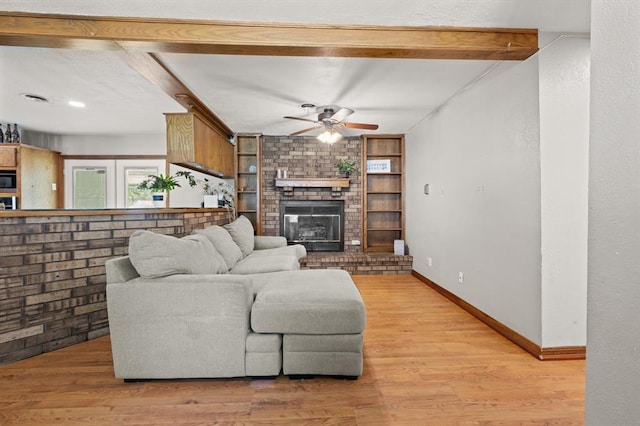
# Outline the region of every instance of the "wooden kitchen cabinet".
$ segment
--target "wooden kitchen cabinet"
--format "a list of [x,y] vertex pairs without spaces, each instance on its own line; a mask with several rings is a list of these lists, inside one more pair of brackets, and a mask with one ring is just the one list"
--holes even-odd
[[0,168],[4,169],[5,168],[15,168],[17,165],[17,146],[13,146],[8,144],[2,144],[0,147]]
[[62,184],[62,165],[60,153],[55,151],[23,144],[1,144],[0,149],[0,170],[15,171],[17,184],[15,190],[8,191],[0,189],[0,197],[17,196],[19,209],[50,209],[61,208],[63,203]]
[[230,178],[234,176],[234,147],[229,141],[226,135],[195,112],[186,113],[165,113],[167,134],[167,161],[197,171],[220,177]]

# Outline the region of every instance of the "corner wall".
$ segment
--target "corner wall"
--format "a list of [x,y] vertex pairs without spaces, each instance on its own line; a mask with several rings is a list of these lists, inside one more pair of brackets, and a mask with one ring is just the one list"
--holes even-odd
[[560,36],[539,53],[540,81],[541,184],[542,244],[542,347],[586,346],[587,253],[589,109],[589,92],[590,42],[588,36]]
[[[540,149],[538,89],[538,59],[534,57],[524,62],[503,62],[483,79],[428,118],[424,123],[406,136],[407,242],[414,259],[415,270],[513,330],[537,344],[541,344],[541,276]],[[424,184],[430,184],[430,195],[424,195]],[[458,272],[464,273],[464,283],[458,283]],[[432,266],[428,266],[428,258],[432,258]]]
[[639,37],[640,3],[635,0],[604,1],[592,0],[592,60],[589,207],[588,328],[587,338],[586,425],[637,425],[640,418],[640,276],[640,48]]
[[[430,117],[407,137],[407,206],[407,233],[415,270],[542,348],[577,347],[586,345],[587,204],[589,101],[589,37],[545,35],[540,39],[551,41],[535,56],[521,63],[502,63],[476,84]],[[431,195],[420,194],[425,183],[430,183]],[[464,283],[458,283],[458,272],[464,272]]]

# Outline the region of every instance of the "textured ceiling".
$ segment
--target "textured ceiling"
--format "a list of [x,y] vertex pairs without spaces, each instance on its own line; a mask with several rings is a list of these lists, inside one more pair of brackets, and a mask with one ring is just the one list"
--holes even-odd
[[[336,104],[357,110],[348,120],[380,124],[381,133],[405,133],[445,101],[494,66],[494,61],[411,60],[383,59],[269,57],[179,54],[160,54],[162,61],[234,131],[285,134],[307,127],[306,123],[282,119],[284,115],[315,117],[316,112],[299,108],[304,101],[319,105]],[[124,64],[116,52],[0,47],[0,122],[16,122],[28,129],[57,134],[164,133],[163,112],[183,111],[179,105]],[[34,1],[29,2],[0,0],[0,10],[88,15],[163,17],[244,21],[394,25],[507,27],[538,28],[542,31],[564,33],[589,31],[589,2],[581,0],[546,1],[442,1],[410,0],[400,3],[387,0],[313,3],[306,1],[178,1],[139,0],[135,2],[121,0],[106,2],[80,0]],[[30,102],[18,97],[23,91],[48,97],[48,105]],[[84,101],[88,107],[80,110],[65,105],[70,99]]]

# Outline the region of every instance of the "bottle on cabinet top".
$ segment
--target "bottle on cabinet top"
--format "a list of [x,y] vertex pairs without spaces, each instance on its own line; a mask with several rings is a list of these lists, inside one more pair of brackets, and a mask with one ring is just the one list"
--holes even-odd
[[7,143],[11,143],[12,141],[12,136],[11,125],[9,124],[7,124],[7,129],[4,137],[5,141],[3,142]]
[[2,125],[0,122],[0,143],[4,143],[4,133],[2,129]]
[[17,124],[14,123],[14,128],[12,134],[12,138],[11,138],[13,143],[20,143],[20,135],[19,133]]

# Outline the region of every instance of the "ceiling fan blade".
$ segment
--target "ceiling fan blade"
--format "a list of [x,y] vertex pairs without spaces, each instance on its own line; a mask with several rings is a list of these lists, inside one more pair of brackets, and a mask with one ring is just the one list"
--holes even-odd
[[290,136],[292,136],[300,134],[307,132],[323,127],[322,125],[318,125],[320,126],[316,126],[304,129],[290,134]]
[[315,123],[317,122],[317,120],[309,119],[300,117],[288,116],[283,117],[287,119],[292,119],[304,121]]
[[334,121],[340,122],[347,118],[350,115],[354,113],[354,110],[347,108],[343,107],[332,115],[330,118],[332,120],[336,120]]
[[343,122],[342,125],[343,126],[347,128],[363,129],[370,130],[377,130],[379,126],[376,124],[359,123],[349,122]]

